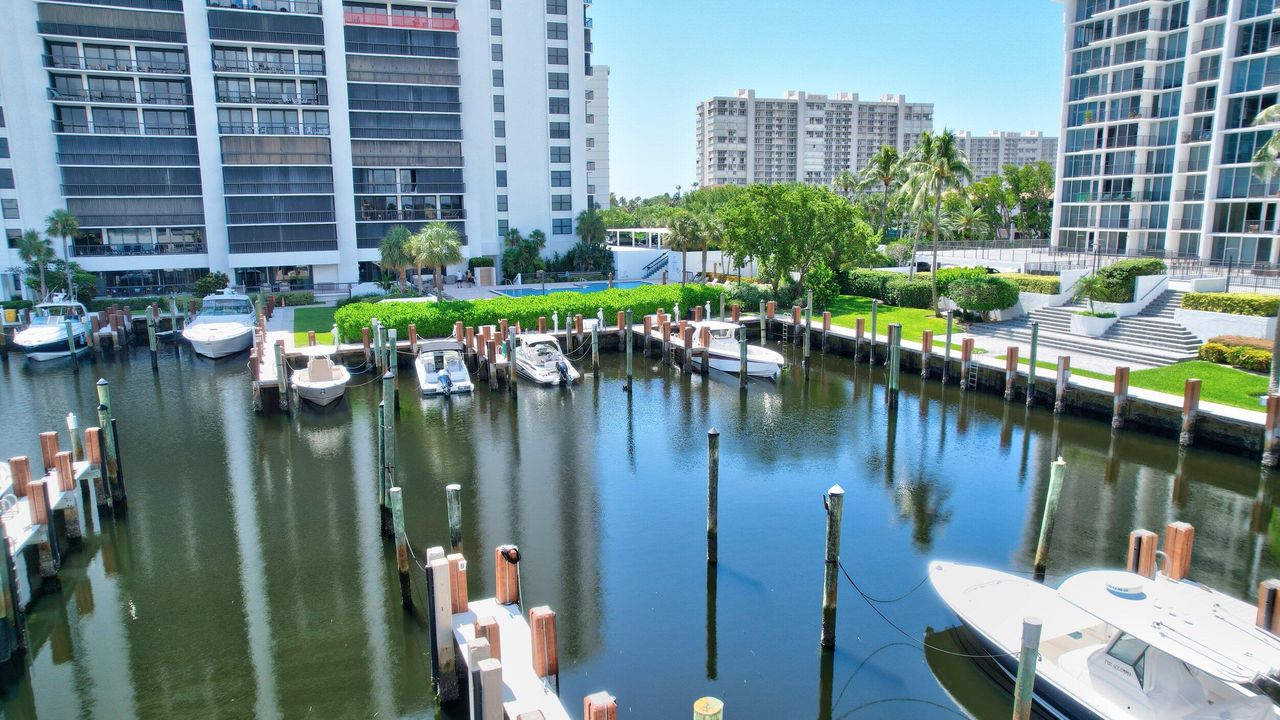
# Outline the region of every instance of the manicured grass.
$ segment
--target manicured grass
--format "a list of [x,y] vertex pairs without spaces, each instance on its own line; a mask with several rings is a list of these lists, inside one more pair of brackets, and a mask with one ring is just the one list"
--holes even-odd
[[1161,368],[1133,371],[1130,377],[1131,386],[1161,391],[1182,397],[1186,379],[1197,378],[1202,380],[1201,396],[1203,400],[1252,410],[1262,410],[1257,398],[1267,393],[1268,377],[1205,361],[1189,361]]
[[[1072,368],[1070,372],[1072,376],[1086,377],[1099,380],[1110,381],[1114,379],[1114,375],[1083,369]],[[1036,367],[1049,370],[1056,372],[1057,368],[1057,363],[1042,360],[1037,360]],[[1028,359],[1024,357],[1019,357],[1019,365],[1028,365]],[[1006,356],[1002,354],[997,356],[993,359],[1000,360],[1004,360]]]
[[315,330],[318,344],[329,344],[333,342],[333,337],[331,331],[334,324],[335,307],[300,307],[294,309],[294,343],[299,346],[307,344],[307,331]]
[[[936,318],[929,309],[902,308],[880,304],[877,310],[877,338],[882,339],[886,336],[888,325],[892,323],[902,323],[902,339],[917,342],[922,340],[923,330],[934,329],[935,340],[939,348],[945,339],[946,323],[945,318]],[[857,317],[866,317],[865,330],[869,339],[870,331],[871,299],[857,296],[840,296],[829,309],[832,314],[832,323],[850,329],[855,328]],[[957,323],[953,323],[953,333],[963,332],[963,328]]]

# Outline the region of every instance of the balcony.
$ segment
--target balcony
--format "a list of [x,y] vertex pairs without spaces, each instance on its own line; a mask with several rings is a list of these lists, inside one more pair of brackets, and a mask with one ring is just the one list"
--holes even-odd
[[398,220],[411,221],[452,220],[463,220],[467,217],[465,209],[456,209],[446,208],[438,211],[433,208],[377,210],[371,207],[363,207],[358,209],[358,220],[365,221],[394,221]]
[[1198,23],[1205,21],[1205,20],[1224,16],[1226,13],[1226,2],[1211,2],[1210,6],[1197,12],[1194,19]]
[[1179,163],[1178,168],[1179,172],[1189,172],[1193,173],[1200,172],[1207,172],[1208,166],[1208,160],[1202,161],[1186,161]]
[[1206,196],[1206,191],[1202,189],[1187,189],[1180,192],[1178,199],[1181,201],[1203,201]]
[[45,68],[60,69],[83,70],[98,72],[122,72],[144,74],[187,74],[189,70],[188,64],[183,62],[118,60],[103,58],[86,58],[82,56],[60,56],[42,55]]
[[325,67],[323,63],[306,62],[294,63],[269,62],[242,60],[214,60],[212,64],[215,71],[222,72],[245,73],[279,75],[325,75]]
[[62,195],[69,197],[131,197],[164,196],[200,196],[202,192],[201,184],[182,184],[170,183],[161,185],[151,184],[62,184]]
[[1184,112],[1190,114],[1207,112],[1211,112],[1215,110],[1216,100],[1202,100],[1198,101],[1189,102],[1184,105]]
[[192,106],[192,96],[184,94],[147,93],[134,93],[128,94],[112,92],[85,90],[57,90],[50,87],[47,91],[48,98],[55,102],[97,103],[112,104],[133,104],[183,106]]
[[1219,79],[1220,75],[1220,68],[1202,70],[1189,74],[1187,80],[1188,84],[1195,84],[1203,82],[1215,81]]
[[216,94],[216,101],[220,103],[282,105],[328,105],[327,95],[291,95],[269,94],[235,93],[220,92]]
[[318,15],[322,13],[321,0],[205,0],[208,7],[266,11]]
[[76,244],[72,245],[72,255],[79,257],[108,257],[133,256],[183,254],[203,254],[207,251],[205,242],[186,242],[184,243],[159,243],[84,245]]
[[1215,38],[1197,41],[1191,45],[1191,54],[1195,54],[1208,51],[1220,49],[1223,47],[1223,38]]
[[1182,143],[1190,143],[1207,142],[1212,139],[1212,130],[1194,130],[1182,133],[1181,139]]
[[354,183],[354,194],[365,195],[426,194],[465,194],[465,183],[409,183],[405,184],[385,183]]
[[451,18],[439,18],[366,12],[354,12],[346,11],[344,15],[344,24],[422,30],[447,31],[459,31],[459,23],[457,19]]
[[327,136],[331,133],[328,125],[308,124],[241,123],[219,123],[219,133],[230,135],[294,135]]
[[1176,222],[1176,227],[1181,230],[1196,230],[1200,229],[1202,222],[1200,218],[1186,218],[1184,217]]
[[52,120],[51,124],[54,133],[75,134],[122,135],[182,136],[190,136],[195,134],[195,125],[172,125],[150,126],[141,124],[119,125],[112,125],[88,123],[75,123],[64,121]]
[[335,213],[331,211],[284,211],[280,212],[227,212],[227,221],[228,225],[270,225],[284,223],[312,224],[317,223],[330,223],[335,222]]

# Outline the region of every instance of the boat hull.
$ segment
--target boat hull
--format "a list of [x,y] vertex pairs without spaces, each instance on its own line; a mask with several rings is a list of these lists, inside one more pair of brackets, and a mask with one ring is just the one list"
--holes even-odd
[[[754,361],[748,358],[747,371],[748,376],[771,379],[776,379],[780,372],[780,366],[774,362]],[[740,358],[736,357],[731,358],[718,354],[713,351],[710,355],[711,368],[736,375],[741,367]]]
[[327,406],[339,401],[345,394],[345,383],[336,385],[314,386],[296,386],[296,390],[300,398],[319,406]]
[[196,353],[207,358],[216,359],[236,354],[248,350],[253,344],[253,327],[247,327],[244,332],[230,337],[213,340],[205,340],[184,335]]
[[[976,655],[975,659],[990,676],[1012,693],[1016,683],[1017,659],[1000,648],[996,642],[962,619],[962,633],[957,635],[957,641],[968,655]],[[1078,701],[1070,694],[1042,675],[1037,675],[1033,693],[1036,709],[1042,716],[1062,720],[1108,720],[1104,716]]]
[[570,365],[568,379],[562,378],[558,372],[552,372],[542,371],[528,367],[524,362],[517,362],[517,371],[520,376],[542,386],[572,385],[580,379],[580,374]]
[[[29,360],[40,362],[63,358],[71,356],[67,341],[64,337],[57,340],[35,343],[23,343],[21,339],[15,339],[15,342]],[[75,351],[77,355],[88,352],[87,339],[84,333],[74,334]]]

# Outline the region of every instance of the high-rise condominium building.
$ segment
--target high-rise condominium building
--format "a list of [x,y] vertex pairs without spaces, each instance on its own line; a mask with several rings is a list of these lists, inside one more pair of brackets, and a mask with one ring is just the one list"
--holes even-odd
[[921,133],[933,129],[933,103],[909,103],[902,95],[884,95],[877,101],[863,101],[855,93],[840,93],[830,96],[788,90],[781,99],[756,98],[755,91],[743,89],[733,96],[712,98],[697,105],[697,182],[702,186],[731,184],[801,182],[829,185],[843,171],[859,171],[876,151],[886,145],[905,151],[915,144]]
[[[248,285],[288,280],[293,286],[375,279],[379,240],[397,223],[415,230],[427,222],[449,223],[465,237],[464,256],[497,254],[507,227],[546,231],[552,252],[572,245],[575,214],[588,206],[586,86],[591,74],[591,30],[584,0],[31,0],[8,4],[0,45],[0,91],[11,158],[0,159],[0,193],[7,232],[41,227],[51,210],[65,207],[78,218],[82,229],[71,250],[72,258],[99,277],[99,292],[141,292],[180,287],[212,269]],[[16,252],[9,250],[0,266],[17,265]]]
[[1044,136],[1041,132],[1033,131],[1022,133],[1015,132],[993,131],[988,135],[976,135],[968,131],[957,131],[956,135],[960,146],[967,154],[974,179],[978,180],[999,174],[1006,165],[1023,167],[1043,161],[1052,164],[1056,163],[1058,138]]
[[587,201],[594,207],[606,208],[610,206],[609,153],[609,85],[610,71],[608,66],[594,65],[586,84],[587,122],[586,152],[587,168]]
[[1130,255],[1146,254],[1190,257],[1247,264],[1276,261],[1275,233],[1277,181],[1262,182],[1250,166],[1255,151],[1273,132],[1251,126],[1258,111],[1276,102],[1280,79],[1280,6],[1273,0],[1184,0],[1178,1],[1064,0],[1066,18],[1064,104],[1053,242],[1060,247]]

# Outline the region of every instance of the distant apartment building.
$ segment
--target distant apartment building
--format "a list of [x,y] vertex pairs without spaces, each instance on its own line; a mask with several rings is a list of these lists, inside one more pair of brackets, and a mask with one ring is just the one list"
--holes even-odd
[[[99,293],[135,293],[183,287],[211,270],[226,272],[239,284],[256,285],[287,280],[295,287],[376,279],[379,241],[392,226],[447,222],[464,236],[464,256],[496,255],[507,227],[547,232],[549,252],[566,250],[574,241],[574,217],[588,205],[586,84],[591,78],[591,29],[585,0],[57,0],[9,2],[0,44],[0,95],[4,102],[8,151],[0,154],[0,192],[6,231],[42,227],[49,212],[65,206],[83,226],[71,257],[98,277]],[[11,239],[0,266],[18,265]]]
[[1058,138],[1044,136],[1042,132],[1032,131],[1023,133],[999,131],[993,131],[988,135],[976,135],[968,131],[956,131],[956,137],[968,157],[975,181],[999,174],[1006,165],[1024,167],[1042,161],[1054,164],[1057,158]]
[[1113,0],[1058,0],[1064,3],[1066,52],[1061,143],[1052,241],[1057,247],[1117,254],[1178,256],[1241,264],[1276,263],[1277,180],[1261,181],[1250,166],[1255,152],[1273,132],[1251,126],[1258,111],[1276,102],[1280,81],[1280,4],[1272,0],[1183,0],[1179,2],[1129,2]]
[[590,207],[606,208],[610,206],[609,129],[609,93],[610,71],[608,66],[594,65],[586,84],[586,155],[587,201]]
[[884,95],[877,101],[862,100],[856,93],[838,93],[832,96],[788,90],[781,99],[757,98],[754,90],[743,89],[732,96],[714,97],[697,105],[697,180],[700,186],[735,184],[799,182],[828,185],[843,171],[858,172],[875,152],[887,144],[904,152],[914,146],[922,133],[933,129],[934,104],[908,102],[903,95]]

